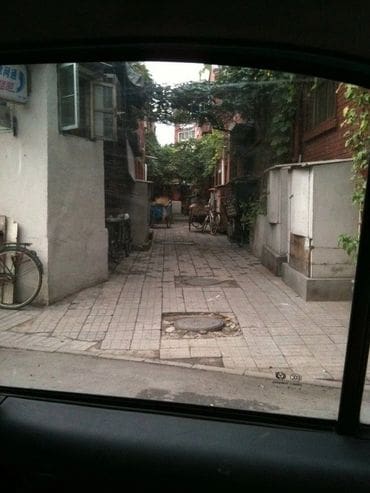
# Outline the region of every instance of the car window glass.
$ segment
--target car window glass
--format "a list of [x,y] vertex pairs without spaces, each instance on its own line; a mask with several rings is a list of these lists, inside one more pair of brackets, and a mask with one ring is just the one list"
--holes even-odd
[[[0,384],[142,398],[227,408],[328,418],[337,418],[368,163],[369,93],[365,88],[312,76],[248,67],[188,63],[107,61],[0,66],[0,147],[3,158],[0,167]],[[367,404],[363,406],[364,421],[368,422]],[[363,401],[370,402],[367,386]]]

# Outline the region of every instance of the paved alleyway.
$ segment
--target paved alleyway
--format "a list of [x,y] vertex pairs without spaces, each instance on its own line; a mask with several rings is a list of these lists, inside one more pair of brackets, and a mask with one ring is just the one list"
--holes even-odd
[[[45,309],[31,307],[18,312],[0,311],[0,347],[5,347],[74,353],[81,353],[110,358],[133,358],[241,374],[270,375],[274,379],[276,371],[301,374],[302,381],[322,383],[340,380],[343,367],[350,306],[349,302],[305,302],[281,281],[263,267],[258,260],[244,249],[230,243],[225,235],[211,235],[194,231],[188,232],[186,221],[179,221],[168,229],[157,225],[151,250],[133,253],[121,263],[106,283],[87,289]],[[171,317],[178,313],[196,312],[221,314],[228,323],[228,331],[196,335],[180,333],[171,326]]]

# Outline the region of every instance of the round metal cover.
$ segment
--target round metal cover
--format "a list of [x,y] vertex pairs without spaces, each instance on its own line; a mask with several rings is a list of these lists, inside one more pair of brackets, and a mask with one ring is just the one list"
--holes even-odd
[[182,330],[195,331],[195,332],[200,331],[214,331],[221,330],[225,325],[223,320],[215,317],[197,316],[192,316],[190,317],[182,318],[175,321],[175,325],[176,329]]

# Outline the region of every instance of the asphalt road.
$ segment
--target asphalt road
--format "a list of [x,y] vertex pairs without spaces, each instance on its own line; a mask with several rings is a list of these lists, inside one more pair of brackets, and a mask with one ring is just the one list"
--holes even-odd
[[[337,415],[340,392],[339,386],[301,384],[281,383],[276,379],[244,376],[214,371],[198,370],[158,364],[100,358],[91,356],[22,350],[0,349],[0,385],[17,387],[86,393],[149,399],[212,406],[304,416],[335,419]],[[363,420],[370,421],[370,406],[365,405]],[[370,392],[366,391],[364,397],[365,402],[370,403]]]

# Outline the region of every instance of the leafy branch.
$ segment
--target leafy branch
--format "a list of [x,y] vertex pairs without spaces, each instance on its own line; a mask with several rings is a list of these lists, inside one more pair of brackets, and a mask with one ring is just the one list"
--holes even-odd
[[214,132],[211,134],[204,135],[202,139],[193,139],[161,147],[156,140],[154,134],[147,135],[147,151],[149,158],[148,178],[161,187],[165,187],[171,184],[174,180],[201,188],[207,184],[217,164],[221,158],[224,143],[223,134],[220,132]]
[[359,215],[358,230],[356,235],[343,234],[339,236],[338,243],[355,262],[357,258],[360,231],[368,172],[370,144],[370,90],[349,84],[345,86],[345,97],[348,103],[343,112],[344,120],[341,126],[347,129],[343,136],[346,137],[345,146],[351,150],[353,155],[352,174],[353,187],[352,203],[357,206]]
[[[152,121],[159,121],[163,123],[195,123],[201,126],[206,123],[211,124],[212,128],[225,132],[232,121],[235,113],[241,111],[247,115],[248,119],[256,123],[259,133],[259,140],[263,145],[264,160],[268,163],[279,162],[290,159],[292,139],[294,115],[298,95],[301,87],[307,82],[308,78],[291,74],[252,68],[219,66],[216,81],[208,81],[190,82],[174,86],[160,86],[147,78],[144,90],[146,94],[148,119]],[[206,65],[203,70],[211,70]]]
[[240,222],[246,225],[251,229],[254,225],[258,215],[266,213],[263,203],[263,197],[259,197],[258,199],[254,198],[251,198],[245,201],[239,201],[239,209],[241,213]]

